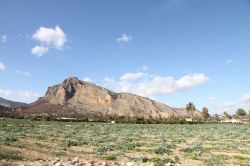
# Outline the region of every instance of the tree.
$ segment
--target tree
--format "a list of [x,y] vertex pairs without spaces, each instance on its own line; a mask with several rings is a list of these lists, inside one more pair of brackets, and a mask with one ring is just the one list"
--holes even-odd
[[209,118],[209,113],[208,108],[204,107],[202,109],[202,115],[205,120]]
[[226,112],[224,112],[224,117],[226,117],[228,119],[232,119],[232,116]]
[[191,113],[192,117],[193,115],[193,114],[196,109],[195,105],[191,102],[189,102],[186,106],[187,111]]
[[247,114],[247,113],[244,109],[240,108],[236,111],[236,116],[246,116]]
[[214,120],[216,121],[220,121],[220,116],[218,114],[214,114]]

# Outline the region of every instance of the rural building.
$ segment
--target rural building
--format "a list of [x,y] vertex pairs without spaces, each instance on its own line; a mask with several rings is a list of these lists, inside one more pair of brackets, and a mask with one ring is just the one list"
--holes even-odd
[[59,120],[76,120],[76,118],[63,117],[59,118],[57,119]]
[[186,118],[186,120],[185,118],[186,122],[192,122],[194,120],[191,118]]
[[237,117],[239,118],[234,118],[230,119],[226,118],[221,121],[221,122],[226,123],[249,123],[249,119],[245,117]]

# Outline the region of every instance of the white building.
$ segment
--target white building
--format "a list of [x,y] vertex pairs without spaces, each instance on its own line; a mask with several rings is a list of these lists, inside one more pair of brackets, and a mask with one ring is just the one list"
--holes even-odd
[[233,119],[226,119],[222,120],[222,122],[227,123],[241,123],[243,122],[239,119],[231,118]]

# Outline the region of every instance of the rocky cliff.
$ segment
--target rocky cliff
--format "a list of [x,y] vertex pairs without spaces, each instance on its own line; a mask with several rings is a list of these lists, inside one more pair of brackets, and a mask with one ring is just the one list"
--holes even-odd
[[[33,103],[30,106],[26,107],[24,112],[32,114],[52,114],[64,116],[84,116],[88,117],[99,116],[124,116],[128,117],[149,118],[159,118],[180,117],[184,117],[188,115],[188,112],[184,109],[175,109],[168,106],[164,104],[154,101],[150,99],[139,96],[133,94],[125,93],[116,93],[91,83],[78,80],[76,77],[70,77],[62,82],[62,83],[48,88],[48,89],[44,97]],[[194,115],[196,116],[200,116],[200,112],[195,110]]]

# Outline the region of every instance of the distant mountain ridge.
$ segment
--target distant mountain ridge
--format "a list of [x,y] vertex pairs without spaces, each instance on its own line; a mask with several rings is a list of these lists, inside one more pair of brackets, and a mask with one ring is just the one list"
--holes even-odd
[[13,101],[5,99],[1,97],[0,98],[0,105],[6,107],[12,108],[22,106],[27,106],[27,104],[25,103]]
[[[117,116],[132,117],[148,119],[151,118],[162,118],[167,119],[171,117],[186,117],[192,115],[185,109],[178,109],[172,108],[166,105],[147,98],[132,94],[126,93],[116,93],[104,88],[88,82],[82,81],[75,77],[70,77],[59,84],[49,87],[44,97],[39,98],[36,102],[30,104],[30,105],[23,107],[22,114],[27,116],[46,115],[50,115],[64,117],[86,117],[90,118],[101,117],[108,117]],[[193,116],[200,117],[202,113],[196,110],[192,114]]]

